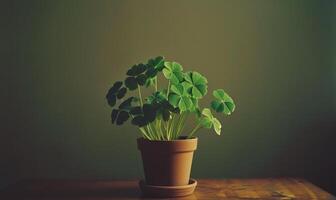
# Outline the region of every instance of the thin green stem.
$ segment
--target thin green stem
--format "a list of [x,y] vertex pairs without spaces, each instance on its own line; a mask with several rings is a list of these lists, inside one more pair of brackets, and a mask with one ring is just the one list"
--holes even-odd
[[172,123],[171,138],[174,139],[178,139],[178,129],[181,117],[182,117],[181,113],[180,115],[175,115],[174,120],[173,119]]
[[159,135],[158,135],[154,125],[152,121],[151,124],[150,122],[148,126],[150,130],[151,131],[153,136],[155,140],[160,140],[160,139]]
[[149,126],[150,125],[146,125],[146,129],[148,133],[152,140],[154,140],[155,139],[151,130]]
[[147,134],[143,127],[141,127],[139,128],[142,133],[144,137],[145,138],[151,140],[151,137],[147,135]]
[[169,135],[169,128],[171,119],[169,119],[166,123],[166,134],[165,132],[167,139]]
[[148,129],[150,132],[152,136],[153,140],[157,140],[158,138],[157,137],[154,129],[152,123],[151,123],[149,124],[148,125]]
[[180,119],[179,124],[177,132],[177,136],[176,137],[178,138],[180,136],[183,129],[185,125],[186,120],[188,115],[188,113],[183,114],[181,117],[181,121]]
[[195,132],[199,130],[201,128],[201,124],[199,122],[196,126],[191,132],[188,136],[188,138],[191,138]]
[[141,108],[143,106],[143,102],[142,97],[140,86],[138,84],[138,93],[140,101]]
[[162,129],[162,121],[160,118],[158,125],[159,130],[161,135],[164,140],[165,138],[165,137],[164,133]]
[[165,137],[165,139],[166,137],[168,141],[168,133],[167,135],[168,131],[168,125],[167,127],[168,123],[169,122],[163,122],[163,128],[165,129],[163,129]]
[[176,116],[175,113],[172,117],[172,118],[169,129],[168,134],[168,138],[171,139],[172,139],[172,135],[174,130],[175,124],[175,120]]
[[171,84],[169,79],[168,83],[167,92],[167,97],[168,97],[170,90],[170,84]]
[[158,79],[159,78],[155,77],[155,91],[159,90],[158,89]]
[[162,129],[163,125],[162,127],[163,122],[160,118],[158,125],[159,130],[161,135],[163,139],[167,139],[164,134],[164,131]]
[[160,125],[160,121],[161,120],[157,119],[155,121],[155,129],[159,138],[162,139],[164,139],[164,137],[161,130]]
[[183,113],[181,113],[178,117],[178,119],[177,117],[176,127],[173,134],[174,135],[173,138],[176,139],[179,137],[179,133],[178,133],[181,121],[181,120],[183,117]]
[[167,122],[167,134],[166,132],[168,138],[169,134],[171,124],[173,117],[173,113],[172,116]]

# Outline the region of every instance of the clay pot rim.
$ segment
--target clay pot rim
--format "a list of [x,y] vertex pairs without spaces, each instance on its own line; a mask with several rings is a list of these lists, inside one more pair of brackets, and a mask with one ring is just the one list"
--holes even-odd
[[140,138],[137,138],[137,140],[140,140],[152,143],[165,143],[180,142],[193,141],[198,140],[198,137],[186,138],[182,137],[184,138],[173,140],[150,140],[142,137],[138,137]]
[[197,137],[185,139],[173,140],[149,140],[141,137],[137,139],[137,145],[139,150],[144,151],[151,151],[155,150],[157,153],[160,152],[189,152],[194,151],[197,149],[197,145],[198,139]]

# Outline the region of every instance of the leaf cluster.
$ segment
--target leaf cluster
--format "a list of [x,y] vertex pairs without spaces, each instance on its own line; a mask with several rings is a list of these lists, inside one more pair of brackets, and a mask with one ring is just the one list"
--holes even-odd
[[158,72],[162,71],[164,66],[164,59],[162,56],[158,56],[157,58],[151,59],[148,60],[147,64],[140,63],[131,67],[127,72],[128,77],[125,79],[125,83],[126,87],[130,90],[134,90],[139,86],[137,85],[141,86],[146,85],[146,87],[153,85],[154,82]]
[[[132,124],[138,126],[147,139],[173,139],[178,137],[178,135],[170,136],[176,127],[176,133],[180,133],[184,126],[186,113],[192,113],[196,114],[198,123],[189,135],[190,137],[200,128],[213,128],[218,135],[221,131],[221,123],[211,112],[209,108],[200,109],[199,102],[207,93],[208,89],[208,82],[206,78],[198,72],[194,71],[183,72],[183,66],[176,62],[165,61],[164,56],[158,56],[148,60],[147,63],[142,63],[134,65],[126,71],[127,76],[123,82],[119,81],[115,82],[109,90],[106,96],[107,102],[112,108],[111,119],[113,124],[121,125],[131,118]],[[222,89],[213,90],[214,99],[211,103],[211,108],[218,113],[222,113],[229,116],[235,109],[235,104],[232,98]],[[140,87],[155,86],[155,91],[143,101]],[[160,90],[157,88],[158,76],[161,71],[168,82],[168,86]],[[115,108],[117,101],[123,99],[128,91],[132,91],[138,89],[138,93],[139,97],[132,96],[121,102],[117,108]],[[164,126],[162,131],[162,122]],[[166,131],[166,136],[163,132]]]

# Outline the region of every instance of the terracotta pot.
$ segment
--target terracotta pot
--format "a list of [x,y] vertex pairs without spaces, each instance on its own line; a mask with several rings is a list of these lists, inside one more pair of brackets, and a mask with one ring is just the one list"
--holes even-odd
[[137,139],[138,148],[141,152],[142,157],[145,176],[145,180],[146,184],[158,186],[179,186],[188,185],[190,177],[190,173],[192,164],[193,154],[197,147],[197,138],[185,139],[187,138],[182,138],[178,140],[166,141],[152,141],[142,138]]

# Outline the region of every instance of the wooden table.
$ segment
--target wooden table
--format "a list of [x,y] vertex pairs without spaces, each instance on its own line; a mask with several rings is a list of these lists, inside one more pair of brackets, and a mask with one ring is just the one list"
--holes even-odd
[[[301,179],[287,178],[279,179],[232,179],[224,180],[202,179],[198,180],[198,187],[193,195],[176,199],[185,200],[194,200],[198,199],[203,200],[233,200],[260,199],[279,200],[302,199],[306,200],[311,199],[322,200],[326,199],[331,200],[336,198],[321,189],[306,181]],[[98,180],[25,180],[9,186],[4,190],[0,199],[43,199],[47,200],[52,199],[72,199],[95,200],[126,200],[147,199],[141,197],[141,193],[138,187],[138,181],[120,181]]]

